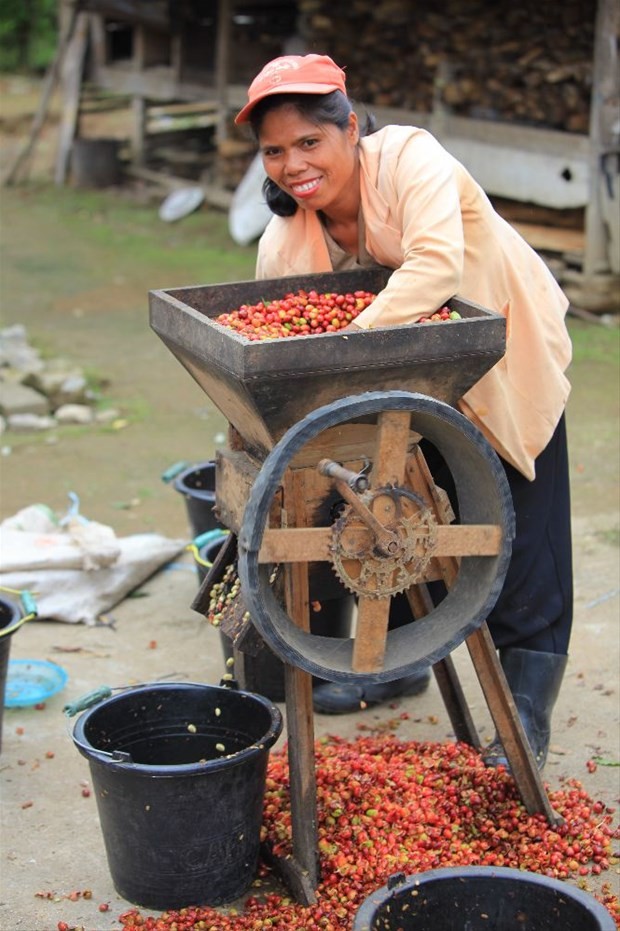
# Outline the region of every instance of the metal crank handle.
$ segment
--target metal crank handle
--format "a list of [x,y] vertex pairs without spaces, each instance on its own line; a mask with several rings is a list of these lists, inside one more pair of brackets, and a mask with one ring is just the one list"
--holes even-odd
[[[377,549],[385,556],[389,556],[398,550],[399,542],[397,535],[385,528],[354,491],[346,480],[332,475],[331,466],[336,467],[340,474],[344,473],[347,476],[355,475],[337,464],[327,460],[321,460],[317,466],[320,473],[334,478],[334,483],[336,488],[346,502],[350,504],[360,518],[374,534]],[[323,471],[324,468],[330,469],[330,471]]]
[[345,468],[337,462],[327,459],[322,459],[318,464],[318,469],[319,473],[327,477],[333,478],[345,482],[354,491],[359,493],[367,490],[369,485],[367,476],[361,473],[356,473]]

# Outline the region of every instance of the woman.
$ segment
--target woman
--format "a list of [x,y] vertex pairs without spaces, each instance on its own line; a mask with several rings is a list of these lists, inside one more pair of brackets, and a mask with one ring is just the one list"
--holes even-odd
[[[516,534],[510,566],[500,598],[487,622],[538,765],[543,768],[548,750],[551,714],[565,671],[572,619],[572,582],[570,504],[564,411],[570,388],[565,372],[572,354],[565,319],[568,302],[542,260],[498,214],[471,175],[425,130],[409,126],[368,127],[363,137],[346,91],[344,72],[327,55],[286,56],[270,62],[253,81],[236,123],[250,123],[258,142],[267,176],[264,192],[274,215],[258,244],[257,277],[268,278],[378,264],[395,269],[384,289],[352,325],[362,328],[413,323],[430,314],[456,294],[507,317],[506,355],[459,401],[460,410],[476,425],[499,455],[509,481],[516,513]],[[348,687],[325,684],[315,692],[315,707],[334,712],[359,707],[359,696],[355,691],[349,704],[342,697]],[[485,754],[489,765],[508,764],[497,736]]]

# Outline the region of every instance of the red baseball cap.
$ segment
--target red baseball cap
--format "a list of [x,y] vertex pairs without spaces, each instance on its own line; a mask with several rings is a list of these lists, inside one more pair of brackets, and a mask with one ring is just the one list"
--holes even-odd
[[346,93],[344,72],[330,57],[316,54],[309,54],[304,56],[291,55],[277,58],[268,63],[255,78],[248,89],[248,102],[236,116],[235,123],[239,124],[248,122],[251,111],[259,101],[270,95],[288,93],[326,94],[336,90]]

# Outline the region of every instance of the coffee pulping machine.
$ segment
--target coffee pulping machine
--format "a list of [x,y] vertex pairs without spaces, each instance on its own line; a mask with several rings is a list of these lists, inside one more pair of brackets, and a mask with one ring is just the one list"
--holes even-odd
[[[557,824],[485,622],[500,592],[510,558],[514,518],[509,488],[499,459],[482,435],[453,405],[505,354],[505,318],[457,297],[448,303],[462,318],[439,324],[343,331],[253,342],[212,321],[220,313],[301,290],[335,293],[383,290],[391,270],[378,268],[355,271],[150,291],[150,325],[229,422],[228,446],[216,452],[216,513],[231,532],[191,607],[204,613],[209,589],[235,557],[241,583],[239,607],[228,627],[240,664],[258,634],[284,662],[294,855],[271,860],[299,901],[310,905],[319,880],[312,696],[312,677],[347,683],[362,675],[382,683],[432,667],[456,738],[479,748],[480,742],[450,654],[464,642],[526,808]],[[356,598],[355,634],[345,637],[317,635],[310,628],[309,577],[326,572]],[[436,485],[424,455],[425,443],[437,450],[450,471],[459,507],[453,509],[444,489]],[[390,599],[404,592],[411,609],[411,623],[388,631]],[[428,585],[442,581],[448,594],[437,604],[431,599]]]

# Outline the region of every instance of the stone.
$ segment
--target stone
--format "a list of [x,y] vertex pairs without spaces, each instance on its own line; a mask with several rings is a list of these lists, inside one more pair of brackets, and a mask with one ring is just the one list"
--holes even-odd
[[56,421],[53,417],[46,415],[40,415],[29,413],[24,413],[20,414],[14,414],[8,417],[8,429],[15,432],[25,433],[40,432],[50,429],[56,425]]
[[88,405],[78,404],[65,404],[55,410],[55,418],[59,424],[87,424],[93,422],[93,414],[92,410]]
[[19,370],[22,374],[26,372],[30,373],[42,370],[44,364],[39,355],[38,351],[28,344],[26,330],[23,325],[16,324],[0,331],[0,367],[9,366]]
[[105,408],[95,413],[94,418],[98,424],[109,424],[118,419],[121,415],[119,410],[115,408]]
[[23,383],[25,376],[24,371],[12,366],[2,366],[0,369],[0,382],[19,384]]
[[8,382],[0,382],[0,413],[9,418],[13,415],[23,414],[44,415],[49,413],[50,406],[47,398],[39,392],[27,385]]
[[61,360],[54,360],[41,371],[30,375],[24,379],[24,383],[45,395],[49,400],[53,410],[65,404],[74,403],[80,403],[86,400],[88,387],[86,379],[81,371],[72,367],[67,363]]

